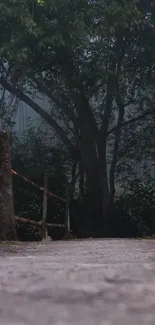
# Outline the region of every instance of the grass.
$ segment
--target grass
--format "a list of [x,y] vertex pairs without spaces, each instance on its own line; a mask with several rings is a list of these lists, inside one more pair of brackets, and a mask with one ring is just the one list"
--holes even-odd
[[65,234],[62,240],[74,240],[77,238],[70,233],[69,234]]
[[0,241],[0,245],[18,245],[22,243],[23,242],[15,241]]

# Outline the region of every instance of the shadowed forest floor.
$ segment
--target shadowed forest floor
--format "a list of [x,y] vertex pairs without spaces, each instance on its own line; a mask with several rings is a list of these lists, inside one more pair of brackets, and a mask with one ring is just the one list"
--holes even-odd
[[92,240],[61,242],[26,243],[0,244],[0,319],[2,325],[75,325],[138,325],[142,324],[147,325],[154,325],[155,321],[155,240],[114,240],[106,239],[104,240]]

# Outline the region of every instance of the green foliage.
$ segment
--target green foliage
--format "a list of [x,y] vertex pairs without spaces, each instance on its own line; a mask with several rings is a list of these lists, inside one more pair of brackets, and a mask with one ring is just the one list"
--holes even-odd
[[116,198],[112,212],[109,222],[109,230],[112,236],[121,237],[135,237],[152,236],[155,232],[155,189],[154,184],[148,183],[143,183],[139,181],[134,181],[127,184],[124,188],[123,194]]
[[16,226],[17,236],[19,241],[41,241],[42,239],[39,232],[39,228],[40,227],[29,224],[25,224],[20,222],[16,222]]
[[[56,103],[66,101],[74,112],[77,108],[72,98],[75,91],[78,93],[82,92],[85,97],[90,100],[95,96],[95,105],[91,107],[95,117],[96,122],[101,125],[105,108],[108,82],[110,75],[110,88],[113,93],[113,100],[118,93],[124,102],[135,99],[135,89],[143,88],[147,81],[147,77],[151,75],[154,65],[154,56],[155,50],[152,42],[152,38],[155,32],[153,16],[154,9],[154,5],[153,1],[146,3],[146,1],[109,0],[86,1],[88,0],[57,0],[35,1],[18,1],[2,0],[1,4],[3,13],[0,19],[0,26],[3,31],[0,45],[1,53],[5,60],[9,61],[10,69],[14,67],[17,62],[22,66],[27,81],[29,80],[33,86],[43,92],[43,87],[50,92],[52,98],[56,99]],[[73,121],[70,113],[64,109],[62,105],[56,104],[62,113],[62,116],[67,115],[68,120],[73,124]],[[85,112],[85,108],[80,112]],[[74,124],[74,134],[76,132]],[[40,6],[43,2],[44,6]]]
[[43,5],[45,2],[45,0],[37,0],[38,4]]
[[1,13],[0,22],[0,30],[1,28],[0,41],[1,44],[0,49],[0,54],[4,59],[9,60],[10,65],[14,62],[22,61],[22,62],[26,60],[29,50],[26,43],[31,41],[33,36],[35,32],[35,25],[32,18],[32,8],[29,7],[29,1],[17,0],[14,1],[10,0],[2,0],[0,4]]
[[[40,128],[36,129],[31,126],[24,135],[22,139],[13,138],[12,163],[12,168],[32,181],[42,187],[43,186],[44,174],[46,171],[48,174],[48,188],[57,195],[61,197],[65,196],[66,185],[67,181],[66,174],[65,159],[64,152],[58,147],[49,146],[48,140],[44,133]],[[23,181],[20,177],[14,176],[13,179],[13,188],[14,198],[15,214],[19,216],[23,216],[37,221],[41,220],[42,216],[43,192],[35,188],[30,184]],[[49,196],[48,203],[48,221],[55,223],[64,223],[65,217],[65,208],[64,203]]]
[[[61,139],[72,153],[73,145],[78,149],[78,159],[82,161],[84,171],[90,172],[89,181],[99,167],[98,160],[102,167],[96,177],[97,181],[87,182],[92,187],[105,184],[105,173],[102,169],[107,165],[107,157],[104,158],[107,146],[112,147],[109,158],[114,157],[113,161],[117,163],[119,144],[119,138],[116,153],[113,146],[116,136],[107,137],[107,132],[111,124],[116,125],[116,117],[120,111],[120,105],[125,109],[124,120],[128,118],[127,103],[136,103],[132,115],[140,111],[139,105],[143,96],[144,91],[154,83],[155,55],[155,48],[153,40],[155,35],[155,1],[127,0],[98,0],[94,1],[82,0],[48,0],[44,1],[2,0],[0,6],[1,10],[0,25],[1,31],[0,40],[1,70],[7,81],[12,82],[11,73],[19,66],[24,77],[22,81],[22,89],[27,91],[27,84],[32,88],[32,94],[36,90],[46,95],[55,106],[55,110],[60,114],[62,125],[66,124],[71,132],[67,132],[65,128],[56,127],[56,123],[47,122],[54,127]],[[45,151],[42,140],[39,136],[35,141],[29,142],[29,147],[24,141],[20,147],[26,153],[25,157],[21,154],[19,169],[33,180],[42,183],[45,166],[51,164],[54,158],[57,167],[51,177],[51,189],[54,189],[53,179],[56,174],[60,174],[61,184],[65,184],[65,178],[59,163],[59,155],[61,150],[55,150],[52,156],[47,147]],[[38,218],[41,214],[41,198],[36,202],[36,193],[34,199],[38,208],[37,213],[31,207],[30,212]],[[105,192],[103,188],[88,188],[87,193],[98,193]],[[101,206],[103,202],[99,202],[96,194],[96,207]],[[17,167],[18,158],[14,157],[13,164]],[[93,213],[92,219],[97,217],[96,209]],[[96,148],[100,158],[96,160]],[[26,198],[24,202],[28,201],[29,188]],[[139,220],[139,229],[143,228]],[[100,181],[100,175],[104,175],[102,180]],[[64,128],[68,142],[64,135]],[[130,143],[133,144],[133,135]],[[130,214],[126,213],[131,221]],[[141,107],[142,113],[145,108]],[[90,208],[89,213],[94,210]]]

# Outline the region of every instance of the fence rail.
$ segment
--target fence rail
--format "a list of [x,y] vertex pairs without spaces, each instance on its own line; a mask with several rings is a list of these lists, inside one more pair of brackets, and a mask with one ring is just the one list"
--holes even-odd
[[[44,187],[42,187],[31,181],[27,178],[21,174],[16,171],[12,169],[12,174],[16,176],[18,176],[24,180],[25,182],[29,183],[34,187],[40,189],[40,191],[44,191]],[[66,202],[66,201],[65,199],[60,197],[61,196],[56,195],[50,191],[47,191],[47,193],[48,195],[53,197],[61,201]]]
[[[22,217],[15,216],[15,221],[18,221],[23,223],[27,223],[35,225],[42,225],[42,222],[40,221],[35,221],[31,219]],[[52,227],[65,228],[65,225],[63,224],[55,224],[47,223],[47,227]]]
[[[43,192],[44,192],[44,187],[42,187],[35,183],[30,180],[18,172],[13,169],[11,169],[12,173],[12,175],[17,176],[24,180],[25,182],[30,184],[34,187],[38,189]],[[31,224],[36,225],[42,225],[42,220],[38,221],[33,220],[29,218],[27,218],[15,216],[15,221],[18,222]],[[47,191],[47,194],[50,196],[63,202],[66,203],[66,200],[55,194],[50,191]],[[55,227],[60,228],[65,228],[65,224],[61,224],[47,223],[47,227],[51,228]]]

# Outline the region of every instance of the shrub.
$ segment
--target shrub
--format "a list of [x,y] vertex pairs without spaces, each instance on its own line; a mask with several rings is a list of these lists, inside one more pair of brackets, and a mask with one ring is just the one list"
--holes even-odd
[[137,181],[132,182],[128,183],[121,195],[115,199],[113,206],[111,215],[110,215],[108,224],[109,234],[114,237],[135,237],[152,236],[155,232],[155,186],[151,183],[144,183]]

